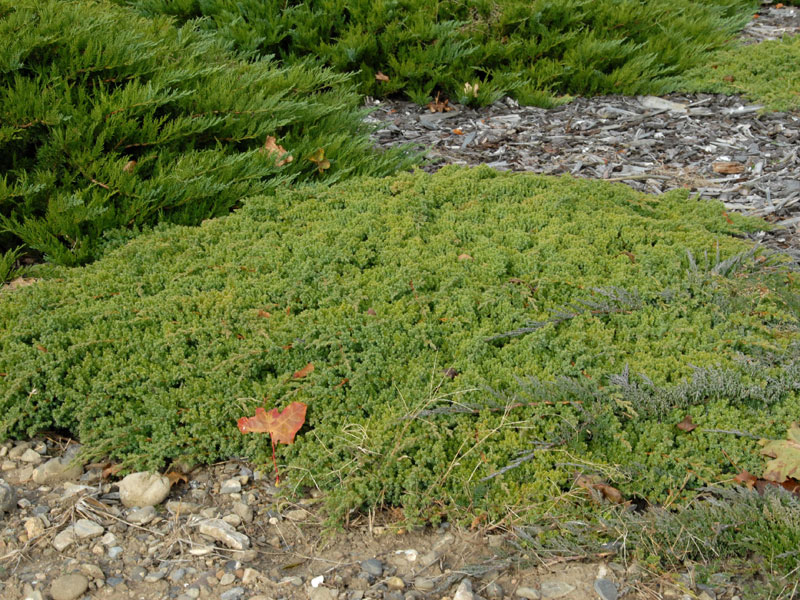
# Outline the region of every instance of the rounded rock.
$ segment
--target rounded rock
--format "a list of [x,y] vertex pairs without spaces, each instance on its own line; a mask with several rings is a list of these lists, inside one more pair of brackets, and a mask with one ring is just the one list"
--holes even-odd
[[434,580],[424,577],[417,577],[414,581],[414,587],[419,590],[423,592],[428,592],[433,590],[435,586]]
[[496,582],[492,582],[487,584],[484,592],[486,596],[489,600],[501,600],[504,596],[504,592],[502,586]]
[[603,578],[597,578],[594,583],[594,588],[596,592],[602,600],[617,600],[618,596],[617,586],[610,580]]
[[523,598],[527,600],[541,600],[541,595],[537,589],[525,586],[517,588],[515,595],[520,598]]
[[374,558],[363,561],[361,564],[361,569],[368,574],[376,577],[380,577],[383,572],[383,564],[379,559]]
[[120,500],[124,506],[131,508],[136,507],[155,506],[165,500],[170,490],[170,483],[167,477],[151,472],[139,472],[128,475],[119,482]]
[[17,495],[15,489],[10,485],[0,478],[0,515],[6,512],[11,512],[16,507]]
[[228,590],[220,595],[220,600],[239,600],[244,594],[246,590],[242,587],[235,587]]
[[71,446],[61,457],[52,458],[43,464],[34,469],[32,476],[33,481],[40,485],[49,485],[63,481],[74,480],[78,479],[81,475],[83,471],[83,467],[82,462],[77,459],[81,446],[76,444]]
[[51,583],[50,594],[54,600],[75,600],[83,595],[89,587],[89,580],[83,575],[75,573],[74,574],[64,575],[57,578]]
[[471,581],[468,579],[463,579],[459,585],[453,597],[453,600],[474,600],[474,595],[472,589]]

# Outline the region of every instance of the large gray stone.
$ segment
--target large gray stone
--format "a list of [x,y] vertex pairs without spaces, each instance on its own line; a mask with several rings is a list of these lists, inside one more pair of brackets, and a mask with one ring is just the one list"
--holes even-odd
[[69,526],[57,534],[53,539],[51,543],[57,551],[61,552],[74,543],[77,539],[73,526]]
[[0,517],[6,512],[10,512],[16,507],[17,497],[15,488],[0,478]]
[[127,522],[138,525],[146,525],[156,517],[156,509],[152,506],[147,506],[145,507],[132,509],[127,515]]
[[27,463],[33,464],[37,464],[41,463],[43,459],[41,454],[40,454],[31,448],[29,448],[20,456],[20,460]]
[[103,534],[104,528],[97,523],[88,519],[79,519],[74,523],[73,527],[75,534],[78,539],[89,539],[97,537]]
[[233,527],[221,519],[209,519],[199,523],[199,530],[201,534],[206,535],[217,541],[218,541],[235,550],[243,550],[250,547],[250,539],[245,535],[236,531]]
[[522,586],[516,589],[515,595],[520,598],[523,598],[527,600],[541,600],[541,596],[540,592],[536,589],[531,587],[526,586]]
[[603,578],[595,579],[594,588],[601,600],[617,600],[618,596],[617,586],[612,581]]
[[549,582],[543,582],[540,587],[540,592],[543,599],[548,599],[559,598],[568,594],[575,590],[575,586],[573,586],[564,582],[556,581],[551,581]]
[[89,581],[83,574],[73,573],[75,574],[64,575],[57,578],[52,582],[50,589],[50,594],[54,600],[75,600],[83,595],[89,587]]
[[337,590],[324,586],[320,586],[309,590],[308,595],[309,600],[336,600],[338,596]]
[[383,572],[383,563],[379,560],[375,558],[369,559],[361,562],[361,570],[375,577],[380,577]]
[[465,578],[459,585],[453,597],[453,600],[473,600],[474,596],[472,589],[472,585],[470,580]]
[[60,457],[56,457],[51,459],[34,469],[32,477],[33,481],[40,485],[49,485],[60,482],[78,479],[81,475],[83,471],[83,467],[77,458],[78,453],[80,449],[80,445],[73,445]]
[[119,482],[120,500],[124,506],[131,508],[135,507],[154,506],[161,503],[168,495],[170,490],[170,483],[167,477],[151,472],[138,472],[128,475]]

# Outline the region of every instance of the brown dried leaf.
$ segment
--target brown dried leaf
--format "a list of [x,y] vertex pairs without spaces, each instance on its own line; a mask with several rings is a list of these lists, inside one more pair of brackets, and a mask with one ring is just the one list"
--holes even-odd
[[625,501],[620,491],[612,486],[591,476],[579,475],[575,481],[576,485],[588,491],[594,501],[599,502],[604,498],[608,501],[615,504],[623,504]]
[[712,164],[712,168],[714,172],[722,174],[739,174],[744,172],[745,167],[742,163],[731,161],[717,161]]
[[676,425],[676,427],[683,431],[688,433],[695,429],[697,425],[693,423],[690,415],[687,415],[681,422]]
[[460,261],[467,260],[473,260],[473,257],[468,254],[464,253],[463,253],[458,256],[458,260]]
[[264,318],[270,318],[271,316],[271,314],[265,310],[261,309],[257,313],[259,317]]
[[390,81],[390,78],[386,75],[384,74],[380,71],[378,71],[375,76],[376,81],[386,82]]
[[440,94],[437,92],[435,99],[433,102],[428,103],[427,107],[432,113],[437,112],[449,112],[455,109],[449,105],[449,100],[445,99],[440,101]]
[[738,483],[745,484],[748,488],[752,489],[758,480],[759,479],[747,471],[744,470],[734,477],[734,481]]
[[18,288],[25,287],[40,280],[35,278],[29,278],[19,277],[15,279],[10,281],[6,284],[2,286],[2,290],[13,290]]
[[309,362],[306,366],[299,370],[293,373],[293,379],[300,379],[305,377],[314,371],[315,367],[314,367],[313,363]]
[[599,490],[606,499],[610,502],[616,504],[620,504],[624,503],[624,498],[619,490],[607,484],[603,483],[595,483],[595,489]]
[[452,367],[451,367],[449,368],[448,368],[443,371],[443,375],[449,379],[453,379],[460,374],[459,371]]
[[122,170],[126,173],[130,174],[134,172],[137,162],[136,160],[129,160],[124,166]]
[[289,152],[276,143],[276,138],[272,136],[267,136],[264,147],[259,151],[263,153],[266,152],[268,156],[272,157],[272,156],[277,154],[275,165],[280,167],[293,161],[293,157],[289,155],[283,158]]
[[122,464],[113,464],[104,468],[101,474],[104,479],[117,474],[122,468]]

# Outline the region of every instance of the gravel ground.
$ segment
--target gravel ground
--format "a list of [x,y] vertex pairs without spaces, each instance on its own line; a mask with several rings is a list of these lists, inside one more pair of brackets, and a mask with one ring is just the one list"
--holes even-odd
[[244,463],[233,461],[168,476],[140,472],[115,481],[109,464],[76,465],[71,461],[79,447],[63,439],[45,438],[0,445],[0,510],[7,511],[0,525],[0,597],[4,600],[64,600],[93,599],[134,600],[191,599],[254,600],[307,598],[312,600],[547,599],[582,600],[592,598],[734,599],[743,596],[743,584],[723,573],[716,576],[719,584],[711,588],[695,584],[692,571],[659,579],[614,555],[533,559],[515,550],[513,534],[500,528],[459,529],[446,524],[416,533],[398,529],[399,514],[391,512],[356,516],[342,531],[332,533],[324,527],[323,496],[313,489],[294,502],[272,484],[271,473],[264,477]]

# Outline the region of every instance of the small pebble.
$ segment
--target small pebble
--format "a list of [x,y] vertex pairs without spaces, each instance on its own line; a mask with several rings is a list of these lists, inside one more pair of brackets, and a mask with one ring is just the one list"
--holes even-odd
[[244,594],[246,590],[242,587],[235,587],[228,590],[220,595],[220,600],[239,600]]
[[540,587],[540,594],[543,599],[548,599],[559,598],[568,594],[575,590],[575,586],[559,581],[555,581],[553,582],[543,582]]
[[401,590],[405,588],[405,582],[401,578],[396,576],[392,576],[386,580],[386,584],[390,590]]
[[235,478],[226,480],[222,483],[220,489],[220,493],[223,494],[239,493],[242,489],[240,480]]
[[[414,587],[419,590],[424,592],[428,592],[433,590],[435,586],[434,581],[428,578],[424,577],[417,577],[414,581]],[[538,599],[533,600],[539,600]]]

